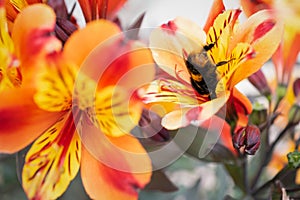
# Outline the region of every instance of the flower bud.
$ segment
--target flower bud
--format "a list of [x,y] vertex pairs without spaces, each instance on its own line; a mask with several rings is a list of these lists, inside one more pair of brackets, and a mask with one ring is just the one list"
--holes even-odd
[[241,150],[243,146],[243,149],[245,153],[250,155],[254,155],[258,149],[260,145],[260,131],[258,127],[253,125],[248,125],[247,127],[243,127],[237,130],[233,137],[233,144],[235,148]]
[[143,109],[142,116],[139,122],[139,125],[142,130],[148,139],[149,138],[150,138],[155,141],[162,142],[168,141],[170,138],[169,131],[163,127],[162,128],[161,121],[161,117],[155,113],[150,111],[150,110]]
[[253,110],[251,114],[250,115],[250,120],[252,123],[253,124],[258,126],[263,123],[266,122],[267,118],[267,110],[263,105],[258,103],[257,101],[253,106]]
[[292,124],[296,124],[300,122],[300,105],[296,104],[294,104],[291,108],[288,115],[289,123]]
[[265,96],[269,96],[271,93],[271,91],[267,81],[262,71],[260,70],[250,76],[248,79],[253,85],[255,87],[259,90],[259,92]]
[[260,131],[258,127],[254,126],[247,126],[246,130],[246,141],[245,146],[246,144],[245,152],[250,155],[254,155],[255,153],[258,149],[260,145]]
[[295,80],[293,84],[293,91],[296,98],[299,94],[300,96],[300,78],[299,78]]
[[245,141],[246,137],[245,130],[247,128],[243,127],[239,129],[238,129],[234,135],[233,136],[233,145],[236,149],[240,149],[243,145],[244,146]]

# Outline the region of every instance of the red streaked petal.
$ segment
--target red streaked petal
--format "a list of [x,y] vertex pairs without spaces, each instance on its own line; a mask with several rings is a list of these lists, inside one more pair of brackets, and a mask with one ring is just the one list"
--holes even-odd
[[150,180],[152,168],[150,159],[142,146],[137,139],[129,135],[125,135],[120,137],[111,137],[107,136],[89,122],[88,121],[82,124],[81,137],[84,147],[82,155],[81,170],[81,175],[85,189],[92,199],[137,199],[137,189],[143,188]]
[[[90,22],[90,21],[102,18],[113,19],[115,16],[117,12],[123,5],[123,4],[127,2],[127,0],[101,0],[91,1],[93,2],[92,4],[90,0],[80,0],[78,1],[80,5],[80,6],[82,9],[86,22]],[[107,3],[107,5],[104,4]]]
[[22,185],[29,199],[57,199],[67,188],[70,182],[76,175],[79,169],[81,152],[81,145],[79,137],[75,130],[75,125],[73,119],[73,113],[70,113],[62,117],[41,136],[34,142],[26,156],[22,174]]
[[[277,19],[273,11],[267,10],[263,10],[265,11],[260,11],[251,16],[245,23],[238,28],[235,35],[233,35],[233,39],[230,44],[229,49],[230,53],[238,43],[250,43],[255,51],[255,56],[251,59],[246,60],[245,62],[240,65],[233,75],[231,79],[231,84],[234,85],[243,79],[249,76],[258,70],[273,54],[276,50],[282,38],[283,29],[283,25],[281,21]],[[259,38],[255,38],[254,35],[255,31],[261,30],[266,28],[261,26],[267,26],[266,30],[270,30],[266,33],[262,34],[256,34],[256,36],[260,36]],[[271,23],[273,27],[270,28]]]
[[21,61],[23,66],[32,66],[33,63],[38,63],[44,60],[46,55],[56,51],[60,51],[61,47],[61,42],[53,36],[51,36],[51,32],[54,30],[56,17],[54,11],[48,6],[44,4],[34,4],[23,9],[21,13],[16,18],[12,32],[12,38],[14,42],[16,49],[16,53],[18,57]]
[[[138,174],[134,174],[129,172],[120,171],[117,169],[112,168],[96,160],[84,147],[82,153],[81,173],[83,184],[87,192],[92,199],[114,200],[117,199],[138,199],[138,190],[144,187],[146,183],[150,181],[151,172],[147,173]],[[119,160],[120,165],[124,165],[124,160]],[[124,141],[124,137],[122,143],[127,143]]]
[[203,121],[208,119],[218,112],[225,104],[228,98],[229,93],[225,95],[227,96],[222,96],[207,102],[203,103],[198,106],[188,107],[184,107],[180,109],[171,112],[165,115],[162,119],[162,124],[166,129],[173,130],[189,125],[191,123],[202,125],[201,124]]
[[210,27],[213,25],[214,21],[218,15],[222,13],[225,9],[225,7],[223,3],[223,0],[214,0],[214,1],[211,8],[210,12],[205,25],[204,26],[203,30],[207,33]]
[[120,34],[98,45],[90,54],[86,59],[82,66],[80,70],[98,82],[99,89],[103,88],[110,85],[118,85],[125,88],[130,89],[128,90],[136,89],[151,81],[154,77],[155,71],[155,67],[154,62],[152,58],[150,50],[146,47],[139,43],[134,41],[124,41],[123,35]]
[[271,1],[267,2],[269,1],[254,1],[244,0],[240,0],[242,8],[243,8],[243,10],[247,16],[249,16],[259,11],[260,10],[266,9],[270,9],[272,5]]
[[93,155],[100,161],[111,167],[115,168],[121,171],[141,173],[146,173],[150,172],[152,168],[150,162],[149,158],[146,152],[137,139],[132,136],[128,134],[118,137],[112,137],[105,135],[102,131],[92,124],[86,114],[85,118],[85,122],[83,119],[79,132],[83,143],[88,150]]
[[11,89],[3,91],[0,94],[1,101],[0,102],[0,151],[6,153],[13,153],[25,147],[29,144],[35,139],[44,131],[52,125],[62,114],[61,112],[51,113],[53,112],[46,112],[39,109],[35,104],[32,98],[34,91],[28,88],[20,89]]

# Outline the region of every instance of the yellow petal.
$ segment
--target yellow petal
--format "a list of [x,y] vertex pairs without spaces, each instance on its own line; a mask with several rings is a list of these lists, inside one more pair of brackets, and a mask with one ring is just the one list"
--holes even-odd
[[72,113],[71,113],[61,118],[52,126],[39,138],[34,142],[26,156],[22,174],[22,185],[29,199],[57,199],[67,188],[70,182],[76,175],[79,169],[80,163],[80,157],[81,145],[78,134],[75,131],[75,126]]
[[64,111],[70,109],[72,104],[73,89],[74,83],[76,76],[76,69],[74,66],[66,64],[60,65],[59,61],[54,63],[49,63],[49,66],[43,70],[37,79],[37,88],[38,86],[37,92],[34,96],[34,99],[37,105],[42,109],[48,111]]
[[[226,90],[231,90],[234,86],[231,82],[231,78],[237,69],[241,66],[242,66],[242,63],[248,59],[253,59],[251,58],[255,57],[255,53],[252,48],[250,44],[246,43],[239,43],[234,49],[231,53],[230,57],[228,57],[229,62],[227,64],[220,66],[217,67],[217,71],[220,76],[222,77],[222,81],[221,79],[218,84],[223,84],[223,82],[226,86],[225,87]],[[236,84],[236,82],[233,83]],[[216,87],[219,88],[219,86]]]
[[140,118],[141,113],[142,109],[142,105],[141,102],[136,101],[130,99],[130,94],[123,88],[115,86],[110,86],[100,90],[96,95],[95,106],[95,110],[90,110],[89,115],[94,124],[99,127],[101,131],[110,136],[118,137],[130,132],[131,129],[137,125]]
[[205,101],[205,99],[201,99],[201,96],[198,96],[196,91],[189,85],[184,85],[181,83],[176,81],[165,79],[159,79],[150,83],[146,89],[144,96],[143,94],[143,99],[145,103],[164,102],[173,103],[181,105],[196,105],[201,102]]
[[193,108],[181,108],[183,109],[176,110],[171,112],[167,114],[162,118],[162,123],[161,121],[162,126],[169,130],[175,130],[182,127],[188,126],[190,123],[190,122],[186,117],[186,113]]

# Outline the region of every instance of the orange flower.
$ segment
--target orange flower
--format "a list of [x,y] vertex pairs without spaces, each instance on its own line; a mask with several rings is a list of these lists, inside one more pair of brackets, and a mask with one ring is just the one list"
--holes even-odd
[[[180,105],[177,109],[166,114],[162,120],[163,126],[169,129],[176,129],[187,125],[191,123],[207,119],[216,113],[226,102],[237,83],[246,78],[258,70],[271,56],[277,48],[281,37],[282,25],[276,20],[271,11],[262,11],[254,15],[241,25],[237,24],[237,20],[241,10],[228,10],[221,13],[223,6],[218,6],[219,10],[212,9],[209,19],[205,27],[209,27],[206,33],[194,23],[186,19],[178,18],[163,25],[152,32],[150,39],[150,45],[154,59],[161,69],[162,69],[173,77],[172,79],[159,78],[150,85],[144,99],[146,103],[161,102],[172,102]],[[222,3],[222,1],[216,1],[216,3]],[[217,16],[214,20],[213,16]]]
[[291,73],[294,67],[300,48],[300,14],[300,5],[298,1],[294,0],[290,1],[286,0],[268,0],[255,1],[241,0],[241,3],[246,14],[249,16],[262,9],[266,8],[273,9],[279,19],[283,20],[284,24],[284,35],[280,45],[273,57],[273,61],[276,67],[278,82],[283,85],[287,86],[290,79]]
[[[63,51],[56,49],[56,51],[37,47],[52,47],[54,42],[60,42],[48,33],[54,30],[55,20],[55,14],[51,8],[40,3],[24,8],[15,20],[12,36],[14,43],[18,44],[16,50],[24,66],[24,80],[20,88],[5,90],[0,93],[0,152],[13,153],[33,142],[25,158],[25,162],[22,173],[22,185],[29,199],[56,199],[66,190],[70,182],[76,175],[81,165],[81,175],[85,189],[92,199],[137,199],[137,189],[142,188],[149,182],[151,174],[151,161],[139,141],[127,133],[138,123],[142,109],[142,104],[134,88],[153,78],[154,70],[152,66],[142,67],[136,67],[146,64],[153,64],[150,52],[133,41],[126,41],[117,26],[109,21],[101,20],[89,23],[85,28],[74,33],[66,43]],[[27,52],[40,52],[34,60],[27,56]],[[32,29],[33,24],[39,24],[43,31]],[[143,80],[137,79],[137,74],[141,75],[145,74]],[[97,47],[99,43],[106,42]]]

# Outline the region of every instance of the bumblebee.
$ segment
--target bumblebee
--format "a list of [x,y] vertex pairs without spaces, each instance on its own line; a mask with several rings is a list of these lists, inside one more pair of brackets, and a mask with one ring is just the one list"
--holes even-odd
[[210,45],[206,45],[198,52],[193,52],[189,54],[185,60],[185,63],[191,77],[190,80],[193,87],[200,95],[206,97],[210,99],[212,99],[216,98],[216,94],[215,91],[219,78],[217,72],[217,67],[225,64],[229,62],[230,61],[222,61],[216,64],[213,63],[209,57],[207,53],[214,45],[215,44],[208,44]]

